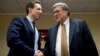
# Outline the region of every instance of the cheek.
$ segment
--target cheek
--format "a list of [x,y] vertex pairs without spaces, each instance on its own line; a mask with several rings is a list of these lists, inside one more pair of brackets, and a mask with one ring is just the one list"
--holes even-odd
[[35,15],[33,16],[37,16],[38,13],[36,12],[32,13]]
[[32,11],[32,15],[36,14],[34,13],[36,12]]
[[64,16],[62,15],[64,14],[60,12],[58,15],[60,17]]
[[59,14],[58,17],[61,18],[64,16],[61,14]]
[[66,16],[63,12],[61,15],[62,18]]

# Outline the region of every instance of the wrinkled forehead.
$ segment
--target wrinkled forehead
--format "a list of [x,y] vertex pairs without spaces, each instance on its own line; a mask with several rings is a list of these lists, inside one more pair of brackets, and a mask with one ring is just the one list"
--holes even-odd
[[60,2],[59,3],[55,3],[53,6],[53,9],[59,6],[60,7],[63,9],[69,9],[68,5],[66,3]]
[[63,9],[59,6],[58,6],[53,9],[54,13],[55,11],[59,11]]

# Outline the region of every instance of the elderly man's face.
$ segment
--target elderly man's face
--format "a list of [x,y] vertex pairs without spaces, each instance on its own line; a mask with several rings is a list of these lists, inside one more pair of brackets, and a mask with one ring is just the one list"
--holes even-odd
[[68,11],[63,10],[60,6],[58,6],[54,8],[53,13],[54,11],[54,16],[57,22],[64,22],[65,20],[68,16],[67,17]]

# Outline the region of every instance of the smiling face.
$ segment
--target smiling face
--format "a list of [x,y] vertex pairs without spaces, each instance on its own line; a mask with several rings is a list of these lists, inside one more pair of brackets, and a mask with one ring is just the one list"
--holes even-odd
[[64,22],[68,16],[68,11],[63,10],[61,6],[58,6],[53,9],[54,15],[56,22]]
[[40,17],[42,13],[42,8],[40,4],[36,3],[34,4],[34,8],[30,8],[30,11],[29,9],[31,17],[35,19],[33,20],[38,20]]

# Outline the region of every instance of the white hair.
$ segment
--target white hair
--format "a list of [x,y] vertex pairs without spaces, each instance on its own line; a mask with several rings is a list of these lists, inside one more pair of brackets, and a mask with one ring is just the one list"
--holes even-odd
[[67,4],[62,2],[57,2],[59,3],[55,3],[53,6],[53,9],[57,7],[58,6],[60,6],[63,10],[68,11],[68,15],[70,15],[70,11],[68,5]]

